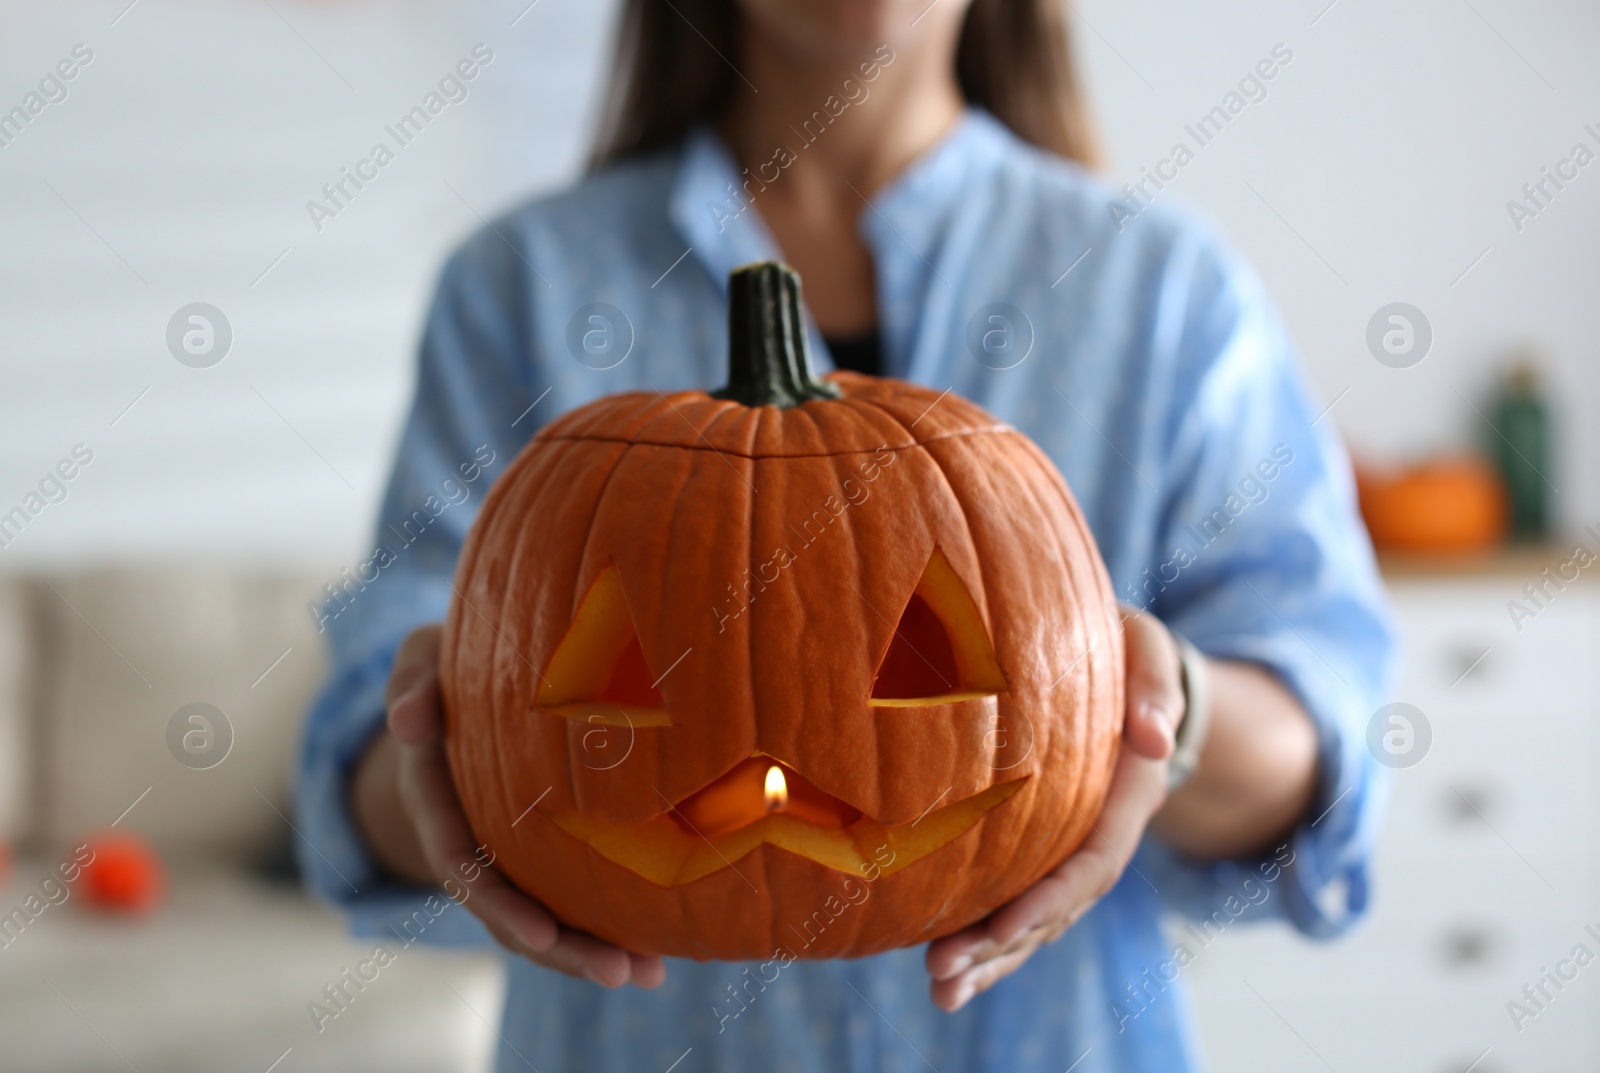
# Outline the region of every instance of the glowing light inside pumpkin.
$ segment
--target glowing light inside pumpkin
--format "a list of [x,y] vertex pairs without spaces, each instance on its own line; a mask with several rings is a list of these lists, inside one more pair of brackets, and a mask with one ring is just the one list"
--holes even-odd
[[787,783],[783,772],[779,766],[774,764],[769,767],[765,777],[764,792],[767,809],[771,811],[783,810],[788,805],[788,792]]
[[821,790],[800,774],[762,754],[746,759],[701,790],[678,803],[671,811],[696,838],[713,837],[753,824],[793,821],[840,830],[862,818],[860,811]]

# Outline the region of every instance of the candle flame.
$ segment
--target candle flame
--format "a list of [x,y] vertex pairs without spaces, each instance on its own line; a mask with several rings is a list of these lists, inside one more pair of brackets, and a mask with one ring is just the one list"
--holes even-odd
[[784,809],[788,802],[788,791],[785,777],[780,767],[775,764],[769,767],[765,777],[765,797],[766,805],[769,811]]

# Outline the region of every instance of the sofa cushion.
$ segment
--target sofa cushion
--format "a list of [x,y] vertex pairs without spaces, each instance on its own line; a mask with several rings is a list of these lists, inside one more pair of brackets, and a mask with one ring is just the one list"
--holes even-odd
[[169,857],[196,856],[246,863],[269,857],[290,836],[290,779],[300,726],[324,669],[320,640],[306,604],[321,586],[321,578],[237,575],[218,570],[108,569],[40,579],[36,591],[45,641],[41,663],[43,841],[56,848],[116,822],[146,835]]

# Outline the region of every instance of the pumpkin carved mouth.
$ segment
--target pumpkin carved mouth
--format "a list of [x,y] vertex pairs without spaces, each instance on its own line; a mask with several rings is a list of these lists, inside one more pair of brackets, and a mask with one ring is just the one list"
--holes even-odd
[[[840,872],[891,874],[910,865],[959,837],[1021,788],[1026,778],[1000,783],[967,798],[931,810],[910,823],[888,825],[872,819],[771,758],[759,754],[745,760],[711,784],[645,823],[625,823],[582,812],[551,810],[545,814],[563,830],[609,860],[662,887],[681,886],[728,867],[763,844],[769,844]],[[775,801],[774,786],[781,786],[785,797]]]

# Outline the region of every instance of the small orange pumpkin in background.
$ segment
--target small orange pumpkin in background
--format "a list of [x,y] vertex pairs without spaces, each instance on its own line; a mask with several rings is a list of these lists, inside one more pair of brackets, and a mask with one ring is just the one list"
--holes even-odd
[[1507,498],[1499,475],[1487,462],[1468,454],[1442,456],[1392,471],[1358,465],[1356,472],[1360,509],[1375,546],[1379,549],[1415,553],[1462,554],[1488,550],[1504,541],[1510,519]]
[[113,829],[100,832],[85,839],[83,844],[89,850],[89,859],[82,867],[75,884],[85,904],[97,910],[133,915],[149,913],[163,901],[166,887],[165,871],[160,856],[145,839],[130,831]]
[[898,381],[841,373],[815,380],[807,356],[798,278],[785,266],[765,262],[735,271],[731,281],[729,386],[719,392],[635,393],[609,397],[560,417],[537,435],[493,486],[462,553],[440,658],[449,758],[467,818],[506,876],[568,924],[638,952],[705,959],[859,956],[940,937],[978,920],[1034,883],[1082,843],[1107,793],[1123,721],[1123,641],[1108,577],[1079,511],[1054,465],[1028,438],[960,398]]

